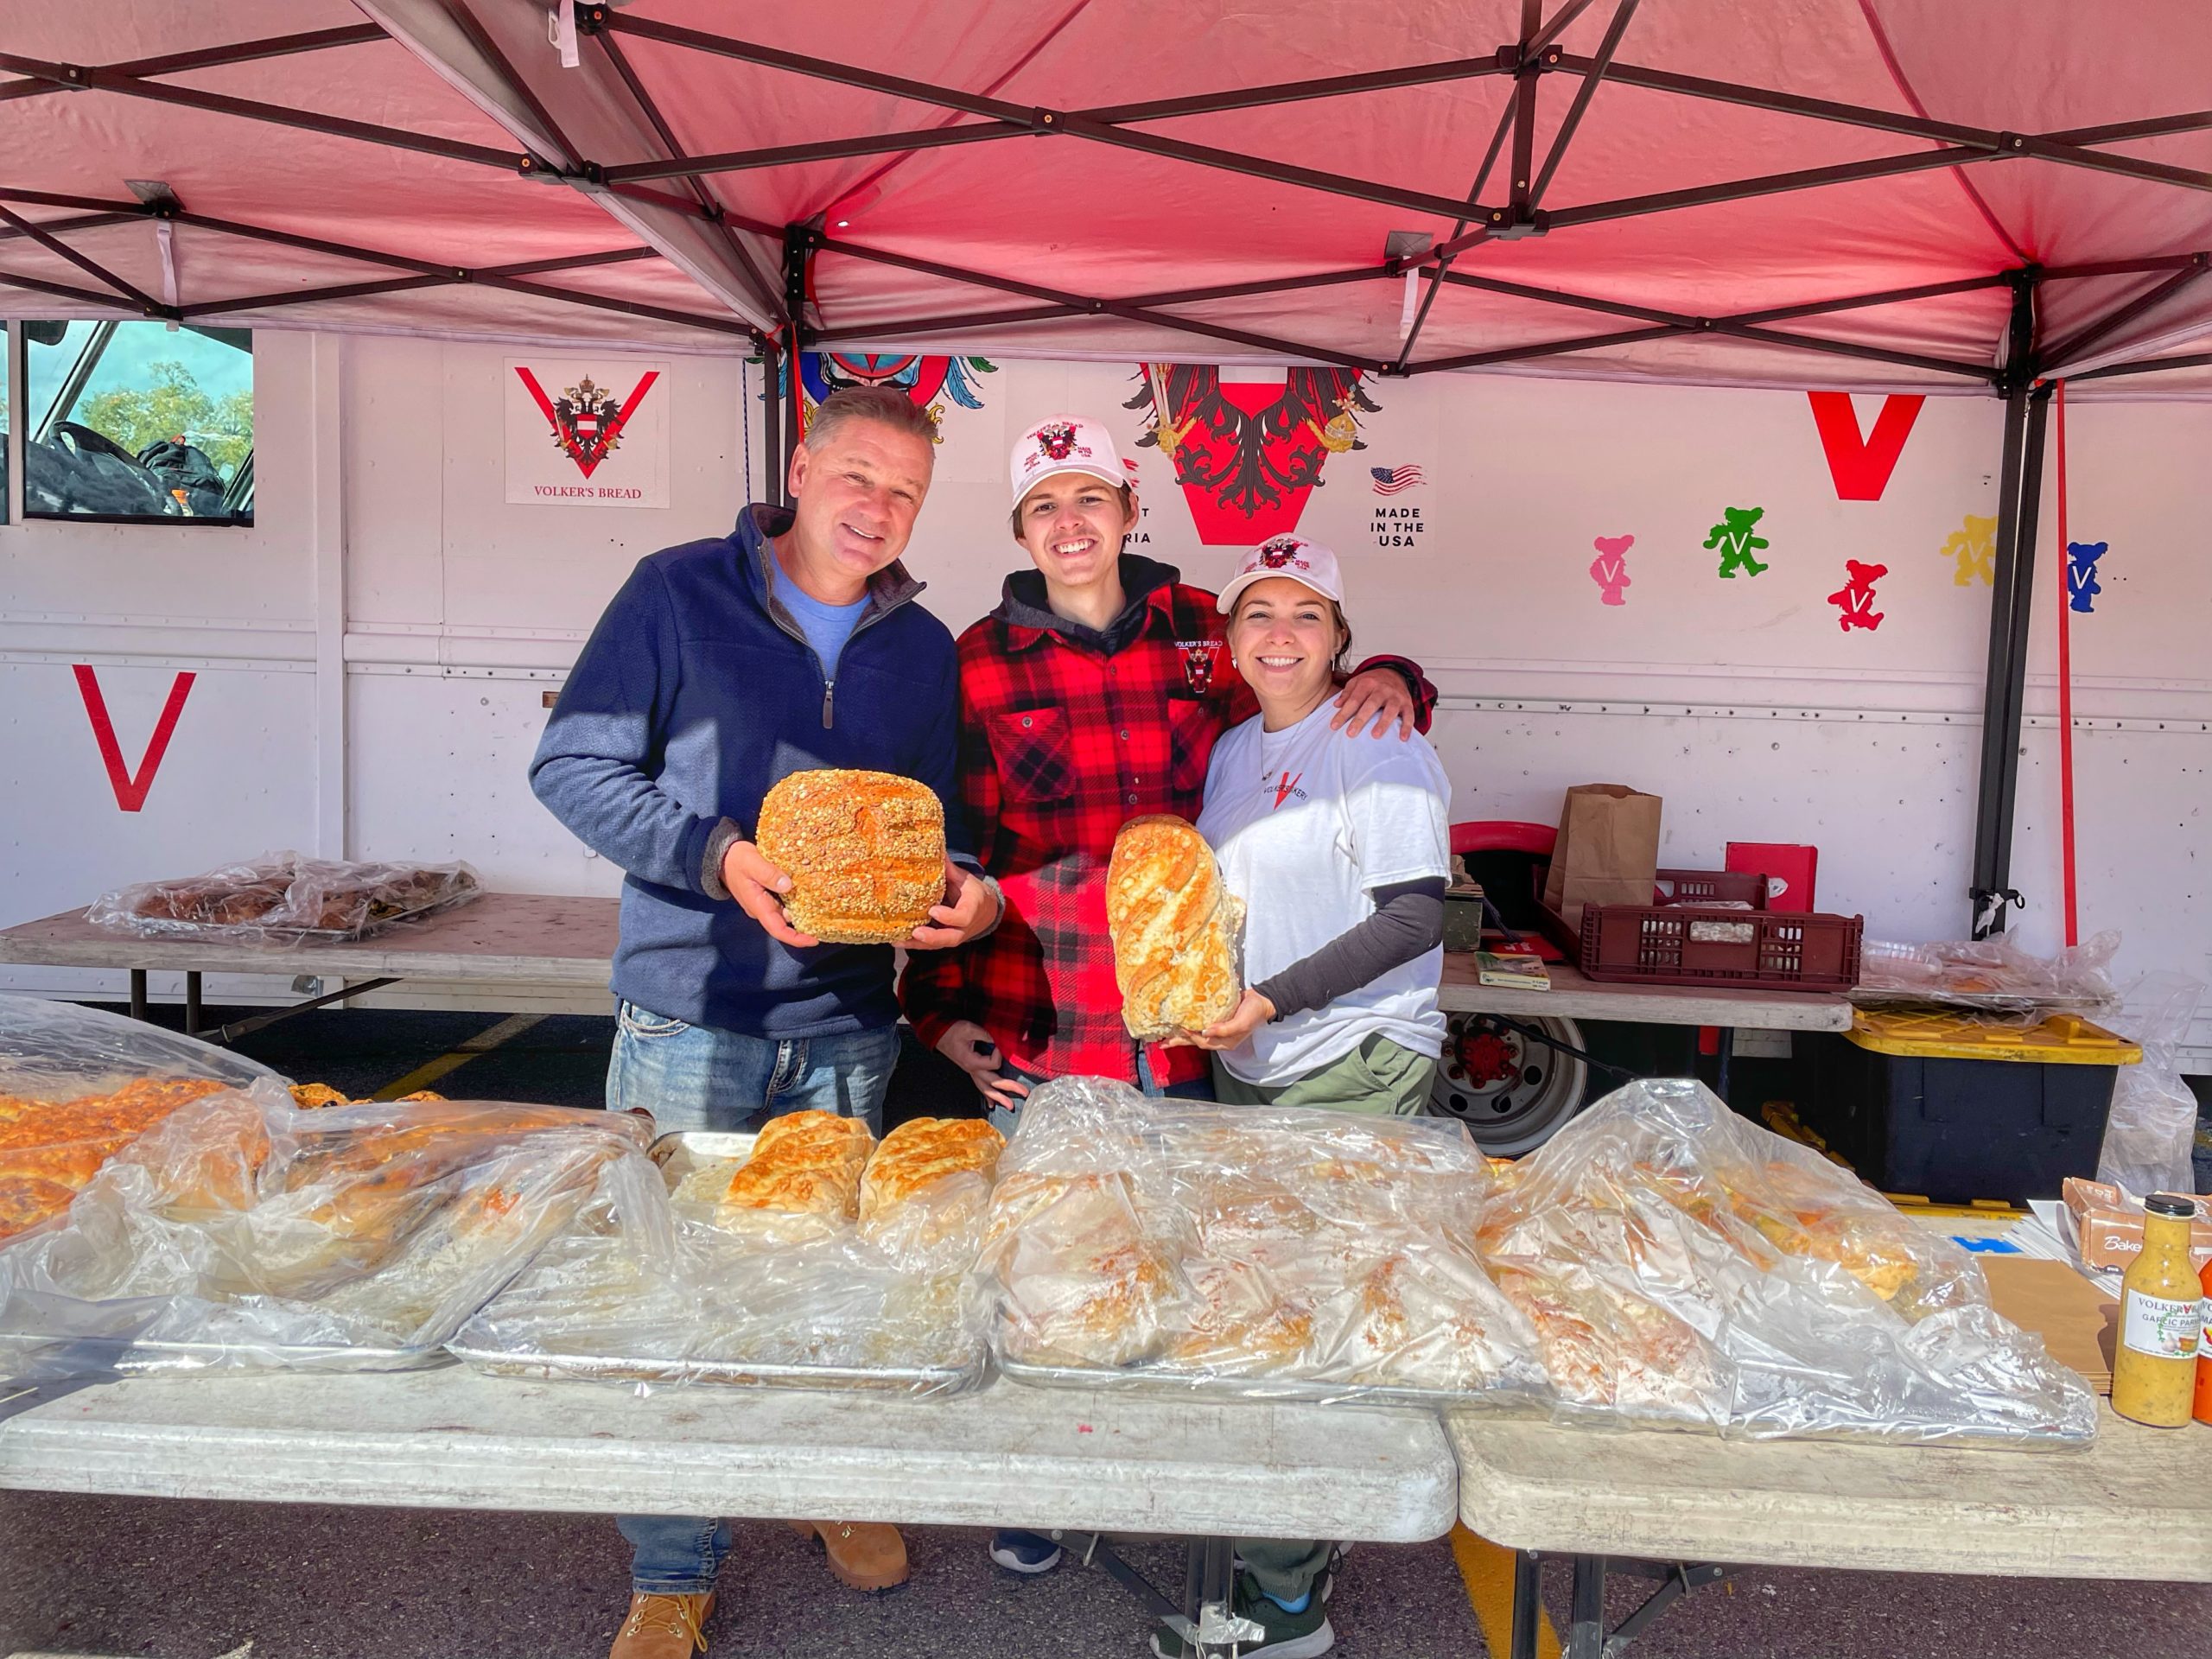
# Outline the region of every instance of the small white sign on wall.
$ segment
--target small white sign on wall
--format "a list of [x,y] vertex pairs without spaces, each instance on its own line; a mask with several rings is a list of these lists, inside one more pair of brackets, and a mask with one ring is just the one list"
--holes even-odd
[[561,505],[667,507],[670,504],[667,421],[669,365],[608,353],[602,357],[535,357],[506,359],[505,397],[506,499],[509,503]]

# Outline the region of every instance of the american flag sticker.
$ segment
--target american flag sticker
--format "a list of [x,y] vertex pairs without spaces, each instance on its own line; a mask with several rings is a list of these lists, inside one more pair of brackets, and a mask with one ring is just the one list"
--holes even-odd
[[1395,467],[1375,467],[1370,469],[1375,495],[1385,497],[1394,495],[1406,489],[1424,485],[1426,480],[1422,469],[1417,464]]

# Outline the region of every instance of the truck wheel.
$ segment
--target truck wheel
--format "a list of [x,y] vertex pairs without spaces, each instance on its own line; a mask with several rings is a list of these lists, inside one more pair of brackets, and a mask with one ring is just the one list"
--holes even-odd
[[[1587,1090],[1589,1068],[1584,1062],[1504,1027],[1491,1027],[1478,1015],[1448,1014],[1447,1034],[1428,1106],[1429,1114],[1464,1122],[1478,1147],[1491,1156],[1517,1156],[1540,1147],[1579,1111]],[[1586,1047],[1579,1026],[1571,1019],[1543,1018],[1524,1022],[1575,1049]]]

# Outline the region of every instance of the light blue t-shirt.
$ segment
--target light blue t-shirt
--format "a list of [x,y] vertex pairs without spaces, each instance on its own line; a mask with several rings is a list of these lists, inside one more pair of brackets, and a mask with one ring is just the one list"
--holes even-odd
[[868,594],[847,605],[830,605],[817,601],[803,592],[795,582],[785,580],[776,583],[775,595],[796,621],[821,662],[825,677],[834,680],[841,652],[860,620],[868,602]]

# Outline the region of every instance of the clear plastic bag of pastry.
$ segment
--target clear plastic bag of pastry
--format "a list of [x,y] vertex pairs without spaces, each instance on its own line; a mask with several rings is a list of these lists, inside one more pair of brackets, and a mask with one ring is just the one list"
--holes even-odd
[[184,1104],[219,1090],[283,1080],[267,1067],[200,1041],[79,1004],[0,994],[0,1242],[60,1215],[107,1160]]
[[1081,1077],[1040,1085],[1025,1104],[994,1195],[983,1257],[996,1283],[995,1350],[1007,1376],[1030,1382],[1152,1386],[1258,1397],[1538,1405],[1549,1395],[1529,1322],[1495,1286],[1471,1248],[1474,1221],[1492,1185],[1485,1162],[1457,1122],[1145,1098],[1122,1083]]
[[113,1155],[60,1215],[0,1247],[0,1375],[41,1377],[232,1368],[389,1369],[422,1363],[591,1198],[604,1167],[647,1144],[645,1121],[626,1115],[500,1103],[378,1104],[298,1112],[282,1087],[265,1081],[193,1100]]
[[626,1159],[606,1171],[595,1201],[525,1272],[458,1333],[451,1351],[471,1363],[499,1374],[671,1383],[701,1382],[883,1391],[929,1398],[977,1386],[988,1373],[988,1300],[974,1267],[1001,1138],[984,1123],[917,1120],[873,1145],[855,1121],[807,1112],[771,1121],[759,1136],[676,1134],[656,1142],[652,1159]]
[[1518,1166],[1513,1183],[1490,1201],[1477,1236],[1479,1252],[1505,1293],[1532,1320],[1564,1414],[1608,1421],[1703,1428],[1745,1438],[1847,1437],[1902,1442],[2061,1446],[2093,1439],[2097,1410],[2088,1384],[1993,1311],[1981,1272],[1962,1248],[1910,1220],[1846,1169],[1738,1116],[1696,1082],[1635,1083],[1597,1103]]
[[2121,942],[2118,931],[2107,931],[2048,957],[2036,956],[2002,933],[1986,939],[1910,944],[1869,939],[1864,944],[1859,982],[1848,995],[1859,1007],[1958,1007],[2030,1024],[2057,1010],[2094,1012],[2116,1006],[2118,995],[2107,971]]
[[469,901],[482,890],[477,873],[465,862],[439,864],[320,860],[286,850],[191,876],[132,885],[100,896],[86,912],[87,922],[136,936],[213,938],[249,943],[359,939],[394,923]]
[[2163,970],[2145,975],[2130,988],[2123,1007],[2110,1022],[2116,1034],[2139,1041],[2144,1055],[2140,1064],[2119,1067],[2096,1173],[2097,1179],[2140,1193],[2196,1192],[2192,1149],[2201,1107],[2180,1071],[2182,1045],[2185,1044],[2206,988],[2199,980]]

